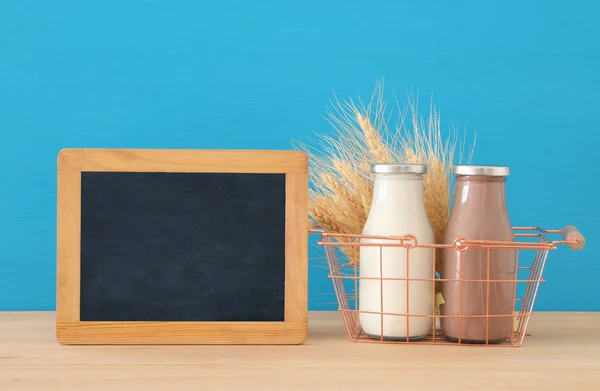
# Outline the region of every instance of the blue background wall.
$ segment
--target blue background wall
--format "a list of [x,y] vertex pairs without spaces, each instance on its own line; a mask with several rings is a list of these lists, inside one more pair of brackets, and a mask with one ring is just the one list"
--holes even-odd
[[[339,97],[371,94],[376,78],[385,77],[387,89],[419,91],[423,107],[428,105],[432,91],[446,129],[454,122],[478,133],[475,163],[506,164],[513,168],[508,193],[513,224],[557,227],[574,222],[588,238],[587,248],[577,253],[564,249],[551,253],[536,308],[540,310],[600,310],[599,288],[600,158],[600,5],[595,1],[537,2],[505,0],[500,2],[358,1],[132,1],[18,1],[0,1],[0,167],[4,168],[0,181],[0,310],[51,310],[55,304],[55,250],[56,154],[63,147],[213,148],[290,149],[292,138],[303,139],[331,129],[321,116],[334,90]],[[310,271],[310,309],[336,308],[326,270],[315,261]],[[313,249],[311,255],[316,259],[323,254]]]

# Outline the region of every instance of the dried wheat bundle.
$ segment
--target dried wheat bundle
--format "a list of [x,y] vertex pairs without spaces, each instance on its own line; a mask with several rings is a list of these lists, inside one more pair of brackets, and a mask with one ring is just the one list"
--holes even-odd
[[[428,172],[424,178],[424,200],[427,213],[437,242],[441,242],[450,209],[451,169],[459,145],[459,159],[463,153],[464,142],[460,143],[455,131],[443,138],[440,126],[440,114],[431,104],[428,119],[419,117],[417,99],[412,95],[408,94],[408,103],[402,108],[397,122],[391,126],[384,96],[383,81],[378,81],[373,95],[367,106],[361,101],[334,99],[326,117],[336,131],[332,135],[319,134],[316,145],[310,146],[297,142],[298,147],[309,154],[309,174],[312,187],[309,196],[309,215],[321,227],[332,232],[357,235],[361,233],[371,207],[373,185],[370,168],[373,163],[410,163],[427,164]],[[342,246],[342,250],[348,258],[350,265],[359,263],[358,247]],[[473,149],[471,149],[468,159],[470,161]]]

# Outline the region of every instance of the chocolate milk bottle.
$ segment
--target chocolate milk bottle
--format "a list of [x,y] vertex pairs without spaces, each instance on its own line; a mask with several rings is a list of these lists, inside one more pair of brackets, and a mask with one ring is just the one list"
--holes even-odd
[[[463,343],[499,343],[511,335],[513,324],[513,312],[515,293],[515,281],[494,282],[494,280],[516,280],[516,263],[515,250],[489,250],[489,263],[487,249],[472,247],[460,252],[455,248],[448,248],[443,250],[441,278],[458,281],[441,281],[441,290],[445,303],[440,308],[442,317],[441,328],[448,339]],[[513,231],[508,216],[505,197],[505,184],[509,171],[509,167],[481,166],[456,166],[454,170],[456,177],[456,184],[454,196],[454,205],[444,232],[444,244],[453,244],[457,238],[465,238],[471,240],[514,241]],[[496,315],[489,318],[485,315]]]

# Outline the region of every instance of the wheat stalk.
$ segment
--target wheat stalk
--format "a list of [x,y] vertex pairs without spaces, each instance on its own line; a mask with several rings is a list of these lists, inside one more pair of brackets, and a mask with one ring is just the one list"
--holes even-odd
[[[417,99],[409,93],[407,104],[399,110],[400,116],[392,132],[383,95],[383,81],[378,81],[370,101],[366,105],[361,101],[335,99],[325,117],[335,130],[334,135],[318,135],[316,146],[310,147],[301,143],[295,144],[309,155],[311,189],[309,196],[309,215],[322,228],[332,232],[357,235],[361,233],[371,207],[373,186],[370,170],[372,164],[393,162],[427,164],[428,172],[424,178],[424,202],[428,218],[434,232],[436,243],[441,242],[450,209],[451,169],[456,160],[461,161],[464,148],[464,141],[459,144],[456,132],[452,132],[446,137],[442,136],[440,115],[432,103],[426,120],[419,115]],[[340,246],[352,266],[359,263],[358,247]],[[459,156],[455,155],[456,145],[460,145]],[[436,267],[439,271],[440,261],[439,256],[436,260]],[[470,163],[474,142],[468,158]],[[352,239],[339,239],[344,243]]]

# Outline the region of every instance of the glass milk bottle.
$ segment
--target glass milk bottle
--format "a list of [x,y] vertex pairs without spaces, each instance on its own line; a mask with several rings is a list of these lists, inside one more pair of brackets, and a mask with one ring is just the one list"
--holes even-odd
[[[470,281],[442,281],[441,290],[445,303],[440,308],[442,317],[441,328],[448,339],[467,343],[499,343],[511,335],[513,324],[513,312],[515,289],[515,281],[489,282],[495,280],[516,280],[516,259],[514,250],[506,249],[490,250],[484,249],[470,248],[464,251],[459,251],[454,248],[443,249],[441,278],[445,279]],[[465,238],[470,240],[515,241],[507,210],[505,195],[505,184],[509,171],[509,167],[483,166],[455,166],[456,182],[454,197],[454,204],[444,234],[444,244],[453,244],[457,238]],[[486,314],[495,316],[486,319]]]
[[[362,330],[371,337],[392,340],[420,339],[432,331],[432,321],[429,317],[433,315],[433,248],[414,248],[409,251],[407,277],[407,249],[401,246],[395,247],[360,246],[359,291],[359,320]],[[426,214],[423,196],[423,176],[426,172],[426,166],[414,164],[374,164],[371,171],[374,175],[374,186],[372,207],[363,230],[363,235],[392,236],[400,236],[413,235],[419,244],[434,244],[434,235]],[[407,286],[407,280],[381,280],[381,278],[409,278],[430,279],[430,281],[410,281]],[[368,239],[362,238],[360,243],[370,243],[401,242],[379,239]]]

